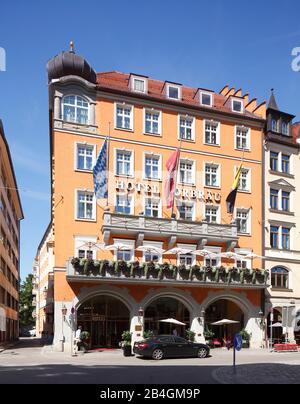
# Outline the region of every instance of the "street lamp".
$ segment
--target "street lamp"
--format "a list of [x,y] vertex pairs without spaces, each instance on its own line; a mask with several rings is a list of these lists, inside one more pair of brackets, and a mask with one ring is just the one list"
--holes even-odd
[[264,322],[264,314],[262,310],[260,309],[259,313],[260,321],[260,325],[263,326]]
[[205,314],[205,310],[203,307],[202,310],[201,310],[199,319],[198,319],[200,324],[204,323],[202,324],[204,325]]
[[66,308],[65,303],[62,308],[62,314],[64,322],[66,320],[67,310],[67,306]]
[[138,321],[141,325],[142,321],[144,315],[144,311],[142,307],[140,307],[138,311]]

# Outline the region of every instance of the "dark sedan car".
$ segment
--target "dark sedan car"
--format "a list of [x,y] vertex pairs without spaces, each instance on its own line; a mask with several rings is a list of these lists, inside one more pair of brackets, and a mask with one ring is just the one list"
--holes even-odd
[[208,346],[204,344],[191,342],[180,337],[168,335],[160,335],[155,337],[149,338],[139,342],[136,342],[133,349],[134,353],[141,356],[150,357],[153,359],[158,360],[169,357],[169,358],[180,357],[193,357],[204,358],[208,356],[210,351]]

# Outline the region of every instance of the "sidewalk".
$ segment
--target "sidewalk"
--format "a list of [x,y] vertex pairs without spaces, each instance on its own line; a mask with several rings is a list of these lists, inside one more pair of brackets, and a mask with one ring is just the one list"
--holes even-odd
[[10,349],[14,347],[20,343],[20,340],[15,340],[17,341],[11,341],[0,345],[0,353],[8,349]]
[[290,364],[276,363],[272,364],[268,363],[258,363],[256,364],[247,364],[236,366],[236,372],[235,374],[232,367],[223,367],[213,370],[212,377],[220,384],[300,384],[300,366],[296,364]]

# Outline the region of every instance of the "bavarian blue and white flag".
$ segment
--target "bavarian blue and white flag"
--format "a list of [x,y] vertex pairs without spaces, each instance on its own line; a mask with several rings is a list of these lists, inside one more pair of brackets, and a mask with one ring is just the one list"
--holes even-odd
[[107,161],[107,140],[106,138],[99,153],[98,158],[96,164],[93,169],[94,188],[94,192],[97,200],[98,199],[103,198],[107,198],[108,196],[108,182]]

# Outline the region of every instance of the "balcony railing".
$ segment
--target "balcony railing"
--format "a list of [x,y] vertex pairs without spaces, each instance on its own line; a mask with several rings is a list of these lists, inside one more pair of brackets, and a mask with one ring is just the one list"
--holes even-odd
[[110,235],[126,231],[126,234],[131,235],[135,235],[142,233],[148,236],[158,236],[167,237],[176,236],[181,239],[193,240],[196,241],[205,238],[211,241],[235,241],[238,239],[237,232],[237,228],[236,224],[221,224],[209,223],[204,221],[200,222],[194,221],[182,220],[163,218],[155,218],[151,217],[130,215],[108,212],[104,212],[102,230],[105,242],[109,240]]
[[72,258],[67,263],[67,277],[68,281],[100,281],[127,282],[140,284],[145,283],[181,284],[190,284],[194,286],[209,286],[213,287],[217,286],[238,287],[264,288],[268,287],[267,282],[269,274],[268,271],[259,269],[243,269],[224,267],[203,267],[197,265],[191,266],[180,265],[178,266],[167,263],[159,264],[151,262],[150,263],[117,261],[99,260]]

